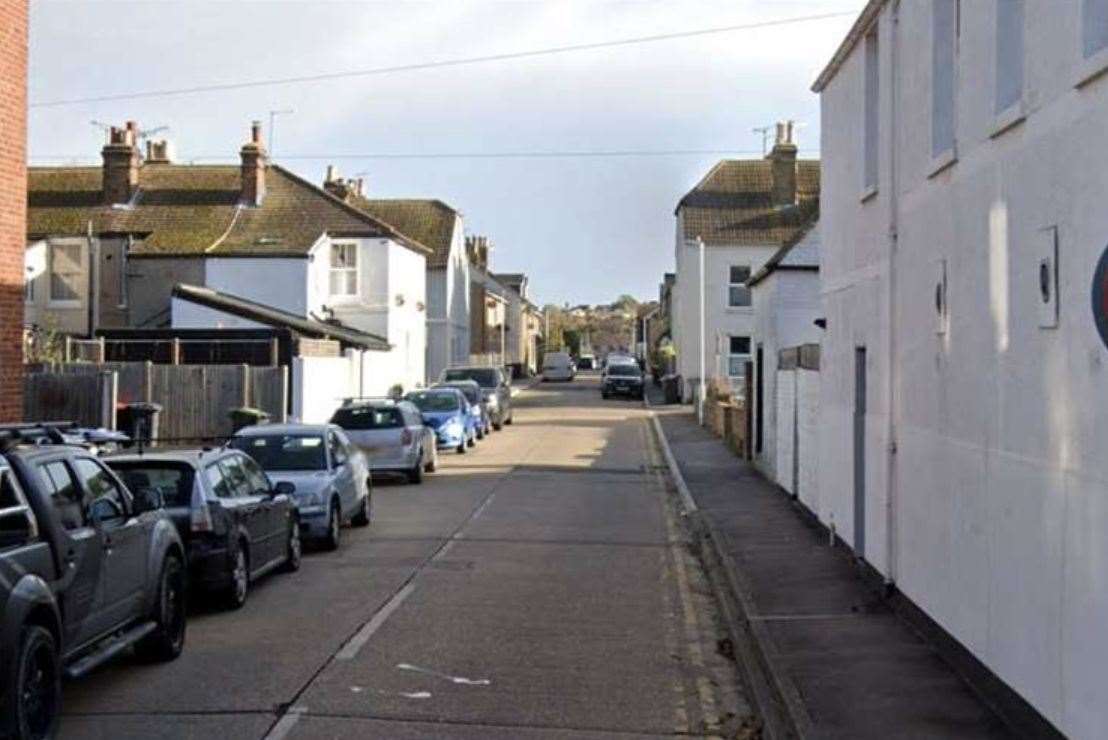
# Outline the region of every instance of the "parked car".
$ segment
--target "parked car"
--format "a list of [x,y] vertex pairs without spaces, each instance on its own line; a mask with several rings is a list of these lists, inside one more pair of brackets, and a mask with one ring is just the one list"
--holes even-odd
[[21,738],[53,738],[61,711],[61,675],[76,679],[132,647],[143,657],[161,661],[176,659],[184,647],[186,628],[186,575],[184,546],[155,489],[130,490],[99,460],[84,448],[50,443],[28,426],[0,427],[0,598],[0,735]]
[[364,454],[371,472],[404,474],[411,483],[421,483],[424,472],[433,472],[437,466],[437,455],[434,432],[426,427],[418,409],[408,401],[389,399],[363,399],[348,403],[334,413],[331,422],[341,427],[349,438]]
[[434,388],[456,388],[464,394],[469,405],[470,413],[475,416],[478,422],[477,429],[477,439],[481,440],[492,431],[491,418],[480,387],[476,381],[470,380],[437,383]]
[[292,572],[300,568],[302,551],[299,520],[289,484],[273,484],[253,458],[236,450],[189,450],[112,456],[104,460],[131,490],[156,489],[186,548],[190,587],[218,595],[229,608],[238,609],[245,604],[251,583],[279,567]]
[[448,368],[442,371],[439,382],[450,382],[460,380],[475,380],[481,388],[492,422],[493,429],[500,430],[503,425],[512,423],[512,407],[510,385],[502,369],[494,367],[467,366]]
[[644,388],[642,372],[637,364],[620,363],[620,364],[609,365],[601,382],[601,396],[606,399],[615,395],[624,395],[640,399],[644,397]]
[[439,388],[411,392],[405,398],[419,409],[425,424],[434,430],[438,448],[454,449],[460,454],[464,454],[467,448],[475,445],[479,420],[469,412],[469,404],[461,390],[454,388]]
[[594,370],[596,365],[596,359],[594,355],[590,354],[582,354],[577,363],[578,370]]
[[336,550],[340,544],[341,526],[345,523],[361,527],[370,524],[372,507],[370,472],[364,454],[353,445],[339,426],[332,424],[266,424],[246,427],[235,433],[227,446],[243,451],[257,462],[275,485],[290,484],[281,489],[290,493],[295,503],[302,537],[319,542],[327,549]]
[[572,381],[575,376],[575,368],[568,352],[546,352],[543,357],[542,378],[543,382],[556,381]]

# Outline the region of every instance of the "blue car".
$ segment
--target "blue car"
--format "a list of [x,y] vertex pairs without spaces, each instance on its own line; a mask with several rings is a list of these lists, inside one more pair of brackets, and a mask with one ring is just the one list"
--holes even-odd
[[438,449],[455,449],[460,454],[464,454],[467,448],[475,444],[479,422],[469,411],[469,404],[462,392],[454,388],[435,388],[408,393],[405,398],[419,409],[425,424],[434,429]]

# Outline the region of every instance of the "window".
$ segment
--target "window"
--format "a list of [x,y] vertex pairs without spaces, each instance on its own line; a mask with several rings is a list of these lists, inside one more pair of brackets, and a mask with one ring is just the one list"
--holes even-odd
[[333,465],[338,466],[346,463],[348,459],[348,455],[346,449],[334,433],[329,434],[329,443],[331,459]]
[[335,296],[357,296],[357,245],[352,243],[337,243],[331,245],[330,272],[330,295]]
[[123,481],[126,486],[133,494],[143,489],[152,489],[161,493],[166,507],[188,507],[190,504],[195,475],[192,467],[185,463],[157,462],[134,462],[114,463],[109,460],[109,465]]
[[1108,46],[1108,0],[1083,0],[1082,19],[1082,26],[1083,48],[1085,58],[1091,57]]
[[232,494],[230,487],[227,482],[221,469],[216,463],[206,466],[205,473],[209,487],[214,495],[218,498],[229,498]]
[[24,299],[26,303],[34,303],[35,299],[35,277],[29,274],[25,277],[24,286]]
[[51,244],[49,251],[50,270],[49,275],[50,281],[49,300],[53,302],[79,302],[81,297],[82,267],[82,248],[80,244]]
[[47,492],[63,527],[68,530],[79,529],[85,525],[82,507],[81,495],[67,466],[60,461],[45,464],[39,467],[39,475],[43,490]]
[[250,488],[254,495],[267,495],[271,488],[269,480],[258,464],[248,456],[244,455],[237,458],[241,464],[244,471]]
[[748,265],[741,265],[739,266],[731,266],[729,272],[729,288],[728,305],[731,307],[749,307],[751,304],[751,295],[750,290],[745,284],[750,277],[752,271]]
[[953,152],[955,141],[955,74],[957,47],[959,0],[933,0],[932,13],[932,158],[938,158]]
[[231,496],[239,497],[243,497],[252,495],[251,487],[245,473],[237,457],[224,458],[218,462],[229,489]]
[[38,535],[37,523],[15,478],[10,470],[2,470],[0,474],[0,549],[24,545],[37,539]]
[[750,358],[750,351],[751,341],[749,336],[729,336],[728,374],[732,377],[740,377],[745,375],[745,364]]
[[996,29],[996,83],[994,112],[1000,114],[1015,105],[1022,99],[1024,79],[1024,0],[997,0]]
[[864,142],[864,176],[863,189],[867,192],[877,188],[878,182],[879,120],[879,74],[878,33],[875,27],[865,38]]
[[127,510],[124,495],[121,488],[112,475],[98,463],[88,458],[80,458],[75,461],[76,472],[90,494],[89,517],[94,522],[109,522],[125,518]]

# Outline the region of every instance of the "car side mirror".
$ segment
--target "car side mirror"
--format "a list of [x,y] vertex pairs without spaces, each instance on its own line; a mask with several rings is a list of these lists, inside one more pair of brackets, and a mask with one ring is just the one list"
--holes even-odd
[[142,514],[151,511],[155,511],[164,507],[164,497],[159,489],[153,488],[141,488],[133,492],[133,507],[135,515]]
[[286,481],[282,481],[273,486],[272,493],[275,495],[281,495],[292,496],[295,492],[295,486],[293,483]]
[[0,510],[0,549],[4,549],[28,544],[36,539],[38,535],[36,523],[28,507],[24,506],[18,506]]

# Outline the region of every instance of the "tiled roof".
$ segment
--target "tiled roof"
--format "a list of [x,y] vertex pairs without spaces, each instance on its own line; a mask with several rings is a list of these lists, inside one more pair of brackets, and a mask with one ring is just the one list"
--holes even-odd
[[236,165],[202,165],[146,164],[139,169],[139,189],[132,207],[108,206],[101,202],[101,167],[68,167],[30,168],[28,174],[28,234],[37,237],[85,234],[90,220],[94,233],[126,233],[136,235],[134,255],[295,256],[306,254],[324,233],[341,236],[390,237],[425,255],[428,251],[379,220],[345,204],[287,170],[272,164],[266,170],[266,194],[260,207],[239,207],[241,191],[240,168]]
[[684,239],[693,240],[700,236],[707,245],[782,245],[793,240],[818,218],[820,165],[818,160],[797,160],[797,205],[776,206],[773,202],[772,162],[765,159],[753,160],[722,160],[679,202],[677,209],[683,216]]
[[441,201],[433,199],[371,199],[351,193],[347,202],[394,227],[399,231],[431,249],[433,253],[428,256],[428,267],[443,267],[447,265],[457,220],[457,211]]

